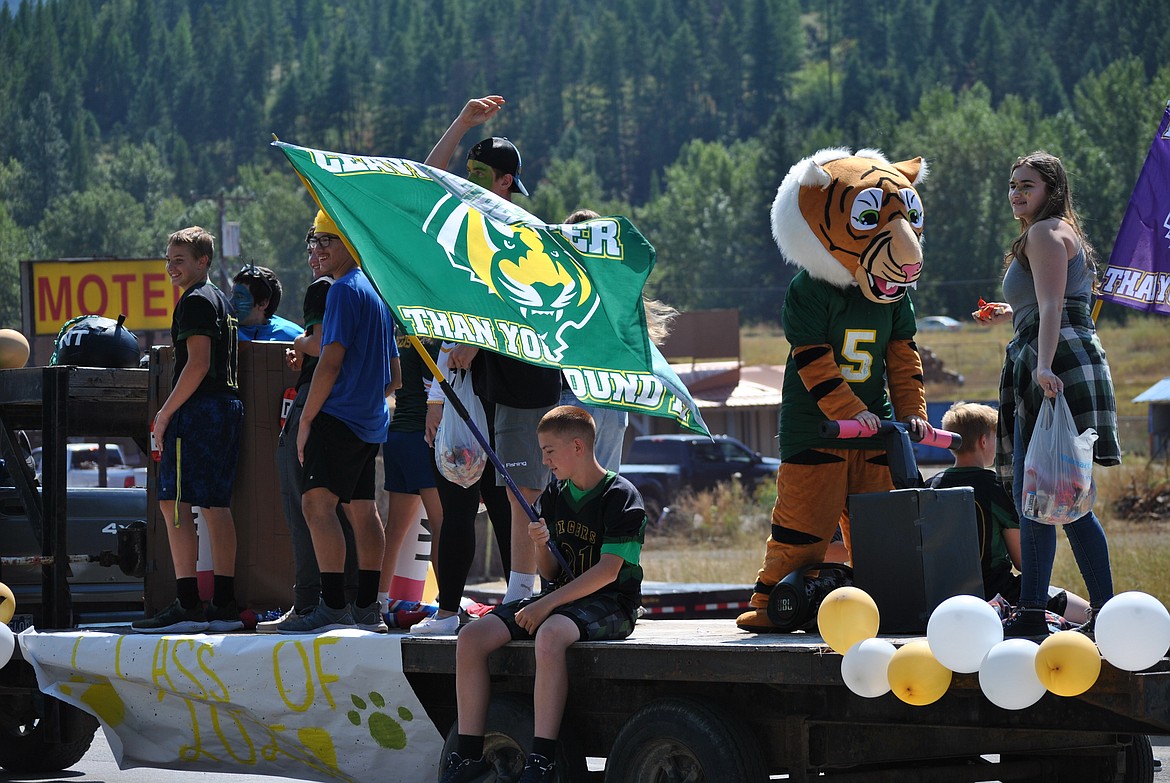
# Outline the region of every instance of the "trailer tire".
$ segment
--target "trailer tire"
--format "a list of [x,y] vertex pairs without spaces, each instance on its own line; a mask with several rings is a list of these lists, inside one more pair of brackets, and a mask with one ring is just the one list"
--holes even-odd
[[1125,747],[1125,783],[1152,783],[1155,775],[1153,751],[1149,736],[1142,734],[1136,734],[1131,736],[1132,742]]
[[[484,755],[495,767],[500,781],[517,780],[522,773],[527,752],[532,746],[534,730],[534,716],[530,695],[503,693],[492,697],[485,722]],[[584,756],[575,752],[572,740],[558,742],[558,755],[556,760],[557,783],[566,783],[580,779],[586,768]],[[439,779],[445,771],[450,753],[457,750],[458,726],[457,721],[448,732],[440,760]],[[567,736],[570,732],[561,732]]]
[[82,759],[90,747],[98,727],[98,722],[92,715],[64,702],[59,703],[62,742],[50,742],[46,740],[46,728],[42,717],[30,718],[15,727],[6,727],[0,733],[0,767],[15,773],[45,773],[58,772],[72,766]]
[[646,705],[627,720],[616,736],[606,764],[605,783],[665,783],[678,780],[726,783],[760,783],[769,779],[763,754],[755,737],[743,722],[720,708],[697,700],[685,698],[667,698]]

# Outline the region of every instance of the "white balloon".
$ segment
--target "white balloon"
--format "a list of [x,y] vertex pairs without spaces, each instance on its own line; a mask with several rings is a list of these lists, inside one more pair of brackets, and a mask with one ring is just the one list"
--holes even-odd
[[933,655],[944,666],[956,673],[972,673],[977,671],[989,650],[1003,640],[1003,626],[998,614],[985,600],[969,595],[950,597],[938,605],[931,614],[927,627],[927,640]]
[[991,702],[1004,709],[1017,710],[1026,708],[1037,702],[1047,690],[1036,675],[1035,660],[1039,645],[1027,639],[1011,638],[996,644],[987,654],[980,666],[978,677],[981,690]]
[[0,623],[0,668],[4,667],[10,660],[13,654],[15,647],[15,637],[9,627],[5,623]]
[[1095,626],[1095,640],[1104,658],[1115,667],[1128,671],[1141,671],[1154,665],[1165,655],[1170,647],[1170,613],[1157,598],[1142,592],[1131,591],[1119,594],[1106,602],[1097,615]]
[[870,638],[859,641],[849,648],[842,660],[841,673],[845,683],[853,693],[866,698],[874,698],[879,697],[890,691],[887,673],[888,665],[896,650],[890,642],[877,638]]

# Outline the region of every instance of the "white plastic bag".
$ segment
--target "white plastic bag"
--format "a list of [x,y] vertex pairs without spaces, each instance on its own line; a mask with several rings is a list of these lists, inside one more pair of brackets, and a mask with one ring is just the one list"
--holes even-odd
[[1097,491],[1092,481],[1093,445],[1099,436],[1091,427],[1078,435],[1071,411],[1063,395],[1044,399],[1026,455],[1022,505],[1024,516],[1046,524],[1061,525],[1074,521],[1091,511]]
[[[450,481],[467,489],[480,479],[488,459],[485,451],[455,407],[449,400],[444,409],[434,442],[436,464],[441,474]],[[470,370],[460,373],[455,371],[450,382],[451,387],[468,412],[472,422],[485,438],[488,431],[485,412],[480,401],[473,391],[471,374]]]

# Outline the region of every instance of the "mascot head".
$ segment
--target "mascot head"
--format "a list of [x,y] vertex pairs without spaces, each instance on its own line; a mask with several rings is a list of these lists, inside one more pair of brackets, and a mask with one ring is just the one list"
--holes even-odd
[[847,149],[824,149],[794,165],[781,184],[771,210],[772,231],[776,242],[788,262],[807,270],[810,275],[840,288],[858,285],[866,298],[878,303],[892,303],[900,300],[919,278],[922,265],[921,237],[924,217],[921,201],[915,186],[926,178],[927,165],[921,157],[891,164],[879,150],[863,149],[854,154]]

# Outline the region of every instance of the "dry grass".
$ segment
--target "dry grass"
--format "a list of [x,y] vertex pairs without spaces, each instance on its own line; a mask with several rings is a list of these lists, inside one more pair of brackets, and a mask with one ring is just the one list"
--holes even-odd
[[[744,585],[745,590],[754,582],[764,554],[774,490],[765,486],[753,496],[736,484],[678,499],[662,528],[650,532],[642,559],[647,581],[694,582]],[[1170,470],[1165,462],[1139,461],[1117,468],[1096,470],[1099,489],[1096,509],[1109,538],[1116,592],[1139,590],[1155,596],[1170,606],[1170,535],[1170,517],[1164,515],[1135,520],[1121,517],[1118,508],[1128,514],[1134,497],[1146,496],[1170,502]],[[1085,587],[1064,536],[1059,536],[1052,582],[1085,596]]]
[[[752,584],[760,567],[769,530],[774,488],[764,487],[754,496],[738,487],[727,487],[677,500],[665,528],[650,533],[642,558],[647,580],[659,581]],[[1141,457],[1130,457],[1122,467],[1096,470],[1099,493],[1096,508],[1109,537],[1116,592],[1141,589],[1170,605],[1170,517],[1170,470],[1165,462],[1151,462]],[[1124,327],[1106,321],[1100,328],[1100,337],[1110,357],[1120,415],[1145,419],[1147,408],[1130,400],[1170,372],[1170,347],[1164,318],[1133,315]],[[963,386],[928,386],[928,399],[994,400],[998,395],[998,379],[1004,348],[1011,335],[1010,324],[991,327],[967,326],[955,332],[920,332],[919,341],[942,359],[946,368],[964,375]],[[789,347],[776,325],[744,327],[741,334],[741,353],[745,364],[783,364]],[[1086,591],[1064,536],[1060,536],[1052,581],[1083,595]]]

